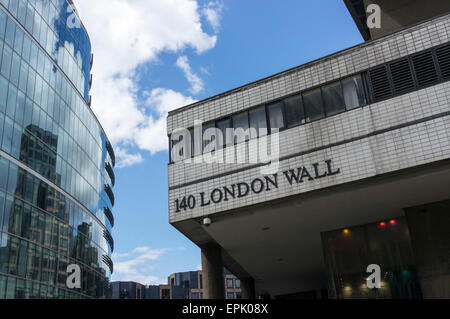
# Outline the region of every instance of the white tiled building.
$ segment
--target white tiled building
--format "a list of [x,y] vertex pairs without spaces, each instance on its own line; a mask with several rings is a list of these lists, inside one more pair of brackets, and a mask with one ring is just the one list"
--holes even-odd
[[[449,251],[450,233],[433,232],[442,243],[433,256],[425,254],[432,245],[421,237],[426,232],[432,232],[432,225],[449,222],[450,174],[450,14],[444,14],[384,36],[171,112],[167,124],[172,149],[169,167],[169,222],[203,249],[203,269],[209,265],[211,289],[217,263],[223,264],[241,278],[244,298],[247,290],[253,295],[253,282],[258,294],[276,296],[323,297],[326,289],[329,297],[339,298],[366,297],[414,297],[450,296],[449,276],[441,270],[449,266]],[[179,142],[179,129],[192,129],[196,121],[203,121],[203,127],[237,127],[243,118],[251,128],[256,123],[265,123],[268,132],[279,127],[279,153],[277,170],[265,174],[266,162],[233,164],[205,163],[200,155],[192,156],[187,143]],[[380,268],[390,275],[380,289],[369,290],[360,279],[367,277],[366,267],[370,260],[380,260]],[[225,152],[259,140],[251,135],[250,140],[226,146]],[[409,271],[412,279],[406,282],[399,279],[398,271]],[[219,137],[202,142],[220,148]],[[424,210],[431,212],[426,218],[417,212]],[[378,246],[388,248],[379,251],[372,247]],[[208,269],[204,281],[208,285]],[[342,259],[348,253],[351,258]]]

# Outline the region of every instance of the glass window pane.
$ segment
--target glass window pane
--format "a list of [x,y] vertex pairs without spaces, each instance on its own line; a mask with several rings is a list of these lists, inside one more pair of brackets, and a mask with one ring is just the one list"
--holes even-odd
[[4,77],[0,76],[0,111],[5,112],[8,93],[8,82]]
[[0,157],[0,177],[1,175],[0,182],[0,189],[1,189],[5,190],[7,186],[8,175],[9,167],[9,162],[6,158]]
[[305,117],[302,99],[302,95],[296,95],[298,96],[291,97],[284,100],[285,109],[286,117],[287,127],[291,127],[300,124],[305,123]]
[[222,132],[222,140],[218,140],[218,148],[219,148],[225,145],[232,145],[233,143],[233,135],[232,130],[231,119],[229,118],[217,122],[216,125],[218,129]]
[[7,282],[7,277],[5,276],[0,275],[0,299],[4,299],[5,298],[5,294]]
[[343,92],[345,103],[347,109],[351,109],[360,106],[365,105],[366,101],[363,87],[360,75],[352,77],[342,80],[342,84],[344,93]]
[[11,151],[11,146],[13,134],[13,122],[10,118],[6,117],[5,116],[4,128],[2,145],[2,149],[7,152],[10,153]]
[[15,22],[13,20],[9,19],[8,19],[6,28],[5,41],[10,45],[8,46],[13,47],[14,43],[14,37],[16,26]]
[[305,109],[307,121],[311,121],[322,118],[325,116],[324,111],[321,93],[320,89],[315,89],[310,91],[303,93],[303,98]]
[[9,47],[5,45],[3,49],[2,63],[1,68],[1,73],[7,78],[9,78],[11,65],[12,55],[12,51]]
[[250,117],[250,125],[251,131],[250,129],[251,138],[256,138],[260,136],[264,136],[267,135],[267,124],[265,111],[265,107],[263,106],[250,111],[249,113]]
[[184,149],[182,145],[183,140],[183,136],[182,134],[178,135],[178,133],[176,136],[172,136],[171,142],[172,154],[171,158],[173,162],[175,162],[179,161],[183,158],[184,154]]
[[6,296],[4,297],[7,299],[13,299],[15,298],[16,282],[16,278],[10,277],[8,277],[7,282]]
[[196,156],[202,153],[202,138],[201,134],[197,133],[196,132],[194,129],[190,129],[191,141],[191,145],[192,155],[193,153],[195,157]]
[[216,137],[214,133],[215,131],[215,127],[214,123],[210,123],[203,125],[203,153],[211,152],[211,151],[215,150],[215,141]]
[[267,109],[269,118],[271,133],[275,129],[280,129],[284,128],[284,118],[282,106],[283,106],[283,102],[279,102],[268,106]]
[[249,140],[248,128],[249,128],[248,118],[248,114],[249,113],[246,112],[233,116],[234,140],[236,144],[244,141]]
[[343,94],[340,82],[335,82],[328,85],[322,86],[322,92],[325,104],[326,110],[326,115],[328,116],[336,114],[341,112],[345,110]]

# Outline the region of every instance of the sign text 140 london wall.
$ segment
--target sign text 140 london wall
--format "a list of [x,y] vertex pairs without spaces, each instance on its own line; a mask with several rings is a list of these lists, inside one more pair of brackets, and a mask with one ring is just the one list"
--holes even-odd
[[[279,188],[279,173],[270,175],[256,178],[249,182],[241,182],[226,186],[216,188],[208,192],[201,192],[195,195],[193,194],[175,199],[175,206],[177,214],[182,211],[191,210],[197,207],[203,207],[218,204],[222,202],[245,197],[251,193],[258,194]],[[315,163],[308,167],[304,166],[282,172],[282,176],[281,180],[292,185],[299,185],[305,182],[328,177],[340,173],[340,168],[334,168],[331,159],[320,163]]]

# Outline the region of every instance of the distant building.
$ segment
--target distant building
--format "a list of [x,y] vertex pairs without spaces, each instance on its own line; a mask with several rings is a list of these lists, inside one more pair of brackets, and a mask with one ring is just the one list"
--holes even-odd
[[[203,278],[202,271],[185,272],[175,273],[169,276],[167,284],[157,285],[150,285],[146,286],[136,282],[128,281],[117,281],[111,283],[111,299],[203,299]],[[241,299],[241,295],[240,280],[226,269],[223,270],[223,277],[225,290],[223,295],[228,299]]]

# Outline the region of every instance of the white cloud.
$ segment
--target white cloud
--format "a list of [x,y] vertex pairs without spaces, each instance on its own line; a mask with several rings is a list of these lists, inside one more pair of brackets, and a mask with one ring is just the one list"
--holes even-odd
[[220,27],[221,19],[222,12],[224,7],[222,2],[218,1],[211,1],[202,9],[202,13],[210,24],[216,33],[217,33]]
[[131,255],[128,253],[113,253],[112,256],[112,258],[118,259],[128,257]]
[[[166,119],[167,111],[190,103],[193,99],[166,88],[150,89],[150,96],[161,103],[146,104],[138,98],[139,87],[137,86],[136,71],[139,66],[157,60],[160,52],[170,52],[179,53],[188,48],[192,48],[198,55],[213,48],[217,40],[216,35],[210,35],[202,30],[201,15],[205,15],[207,20],[214,27],[219,20],[214,17],[214,5],[206,11],[199,8],[197,0],[75,0],[75,4],[79,10],[81,18],[90,35],[94,57],[93,73],[94,77],[92,92],[93,98],[92,107],[118,153],[118,166],[122,167],[141,162],[143,157],[138,154],[130,154],[129,149],[135,147],[155,153],[167,149]],[[195,78],[195,73],[193,79],[193,93],[203,87]]]
[[134,165],[134,164],[138,164],[143,162],[144,160],[141,154],[137,153],[135,154],[131,154],[122,148],[116,146],[115,150],[115,154],[120,160],[117,165],[118,168],[121,168]]
[[184,73],[186,78],[190,84],[191,86],[189,91],[193,94],[197,94],[201,92],[204,88],[204,84],[202,79],[196,74],[192,71],[188,58],[185,56],[181,56],[177,59],[176,63],[177,67],[179,67]]
[[[159,259],[164,254],[170,250],[165,248],[155,249],[146,246],[133,249],[131,253],[117,253],[113,254],[114,269],[113,278],[114,280],[127,281],[135,281],[145,285],[156,284],[161,284],[166,282],[166,279],[150,274],[155,270],[155,266],[150,263]],[[126,256],[128,259],[124,260]]]
[[167,149],[168,145],[166,125],[166,118],[169,111],[183,105],[194,103],[196,100],[169,89],[157,88],[149,92],[145,92],[146,99],[145,104],[148,109],[156,112],[155,116],[151,115],[147,116],[144,122],[140,125],[136,127],[133,134],[136,144],[140,149],[149,151],[152,154]]

